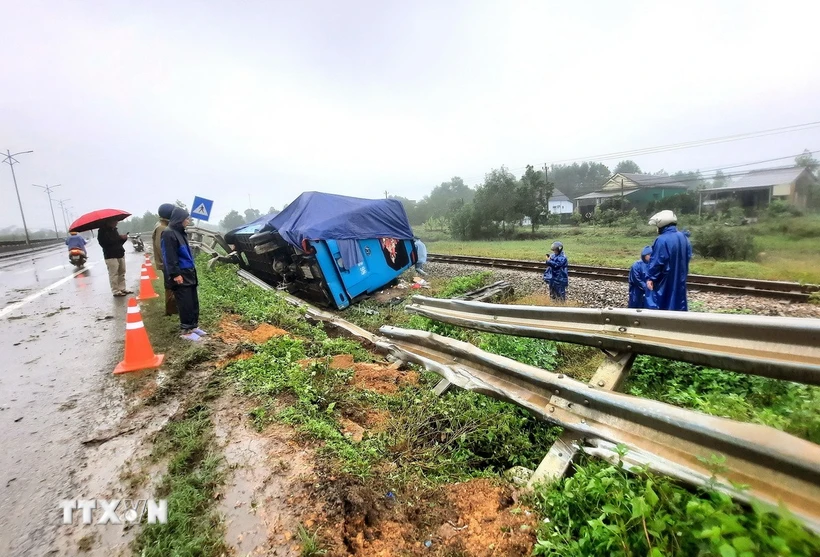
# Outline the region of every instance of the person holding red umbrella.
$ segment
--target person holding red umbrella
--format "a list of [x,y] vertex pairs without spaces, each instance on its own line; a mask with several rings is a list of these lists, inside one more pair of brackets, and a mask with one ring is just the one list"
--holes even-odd
[[98,243],[102,248],[106,266],[108,271],[111,290],[114,296],[121,297],[134,292],[127,289],[125,279],[126,268],[125,263],[125,250],[123,246],[129,237],[125,234],[120,234],[117,229],[117,225],[118,219],[112,218],[103,222],[99,230],[98,239]]

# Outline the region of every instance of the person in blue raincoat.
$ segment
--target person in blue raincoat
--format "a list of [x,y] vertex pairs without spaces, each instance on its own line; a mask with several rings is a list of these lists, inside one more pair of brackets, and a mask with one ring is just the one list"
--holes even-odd
[[676,229],[677,217],[671,210],[664,210],[650,217],[649,224],[658,227],[658,235],[652,247],[652,255],[647,269],[646,280],[647,290],[654,292],[654,300],[660,310],[681,311],[688,311],[686,283],[688,273],[689,261],[692,255],[691,245],[686,235]]
[[550,293],[550,298],[554,300],[566,301],[566,290],[568,283],[568,260],[563,251],[563,244],[560,242],[554,242],[551,247],[552,254],[548,254],[546,262],[547,267],[543,276],[544,281],[548,284]]
[[638,308],[657,309],[654,299],[654,293],[646,289],[646,274],[648,266],[652,253],[652,246],[646,246],[641,253],[641,258],[632,265],[629,275],[629,289],[628,308]]

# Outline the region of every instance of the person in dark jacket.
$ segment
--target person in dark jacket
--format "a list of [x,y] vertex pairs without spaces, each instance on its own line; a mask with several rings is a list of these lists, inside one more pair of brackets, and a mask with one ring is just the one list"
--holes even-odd
[[646,246],[641,253],[641,259],[635,262],[631,267],[628,280],[629,284],[629,289],[628,308],[635,308],[658,309],[654,301],[654,293],[646,289],[646,274],[648,266],[652,253],[652,246]]
[[[157,269],[162,272],[164,279],[163,284],[166,285],[169,281],[165,275],[161,244],[161,234],[167,227],[175,205],[170,203],[165,203],[159,206],[158,211],[159,219],[154,228],[152,234],[152,252],[154,264]],[[166,286],[164,289],[165,295],[165,315],[169,316],[177,313],[177,309],[174,294],[172,290]]]
[[118,297],[133,293],[133,291],[126,288],[125,276],[126,270],[124,255],[125,251],[123,245],[129,237],[125,234],[119,234],[117,227],[117,220],[113,219],[109,219],[103,223],[99,230],[98,239],[98,243],[102,249],[105,262],[109,276],[110,287],[113,295]]
[[560,242],[554,242],[551,246],[552,253],[548,255],[546,262],[547,267],[543,277],[544,281],[548,284],[550,293],[550,299],[566,302],[566,289],[568,285],[568,260],[563,251],[563,244]]
[[190,222],[189,212],[181,207],[175,207],[171,214],[168,226],[161,234],[161,249],[164,267],[165,287],[173,291],[180,317],[181,337],[187,340],[198,341],[207,333],[198,327],[199,311],[199,305],[197,289],[198,283],[197,275],[192,252],[189,245],[185,228]]
[[688,275],[689,264],[692,254],[692,247],[686,235],[676,229],[677,217],[671,210],[664,210],[654,215],[649,219],[649,224],[658,227],[658,235],[652,247],[652,254],[647,270],[646,280],[647,290],[654,292],[654,299],[659,309],[674,311],[688,311],[686,282]]

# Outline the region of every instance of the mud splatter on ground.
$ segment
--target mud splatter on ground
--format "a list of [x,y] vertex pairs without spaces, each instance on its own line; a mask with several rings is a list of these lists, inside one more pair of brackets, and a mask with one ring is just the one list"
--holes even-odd
[[228,315],[221,320],[218,327],[219,331],[217,334],[224,342],[231,344],[238,344],[243,342],[254,344],[261,344],[274,337],[288,335],[287,331],[273,326],[267,323],[263,323],[255,327],[247,327],[241,324],[239,317],[235,315]]
[[223,489],[219,510],[225,517],[226,541],[238,555],[269,556],[299,556],[301,548],[295,533],[301,523],[309,528],[324,520],[321,498],[311,497],[310,488],[317,480],[311,449],[301,447],[294,441],[292,428],[277,424],[270,425],[261,433],[253,429],[247,417],[251,404],[232,395],[226,395],[215,403],[213,417],[216,436],[231,473]]

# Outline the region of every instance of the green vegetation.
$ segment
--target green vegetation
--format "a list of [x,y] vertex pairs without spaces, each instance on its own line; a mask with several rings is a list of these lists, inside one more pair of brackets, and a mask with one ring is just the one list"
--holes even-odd
[[646,356],[641,356],[636,359],[625,389],[630,394],[660,401],[744,422],[764,424],[788,432],[816,443],[820,443],[820,388],[812,386],[708,368]]
[[560,557],[599,555],[628,556],[648,555],[654,557],[678,555],[711,555],[725,557],[752,557],[758,555],[778,555],[811,556],[820,553],[820,538],[810,534],[792,519],[771,512],[760,505],[754,505],[749,511],[726,496],[713,490],[691,492],[663,477],[655,476],[647,471],[627,472],[620,461],[616,466],[606,462],[584,459],[576,468],[574,475],[547,486],[537,488],[532,499],[535,507],[549,522],[542,521],[534,554]]
[[[820,233],[820,216],[786,217],[763,220],[757,224],[741,227],[725,227],[720,229],[731,235],[740,234],[744,236],[742,256],[749,256],[749,246],[754,242],[755,254],[754,261],[730,261],[705,258],[697,253],[690,263],[690,272],[698,274],[791,281],[820,284],[820,243],[816,240]],[[564,243],[571,264],[594,265],[628,268],[637,259],[641,249],[654,241],[655,231],[644,222],[639,229],[640,235],[630,232],[631,227],[609,227],[584,225],[580,227],[549,227],[538,233],[544,240],[488,241],[474,241],[466,242],[447,240],[429,244],[428,249],[434,253],[469,255],[543,261],[550,242],[557,239]],[[681,220],[681,227],[691,229],[693,246],[701,244],[701,233],[708,234],[715,226],[699,226],[696,221]]]
[[318,531],[311,532],[302,525],[298,525],[297,534],[301,544],[301,557],[317,557],[327,554],[326,550],[322,548],[317,535]]
[[171,423],[156,437],[153,453],[155,459],[168,459],[168,471],[162,479],[156,497],[168,499],[168,524],[145,524],[134,542],[135,553],[145,557],[164,557],[170,555],[182,557],[194,556],[215,557],[224,554],[227,549],[224,543],[224,530],[218,513],[215,509],[215,494],[222,482],[221,456],[213,452],[213,432],[208,408],[204,405],[197,405],[187,411],[182,419]]
[[[223,312],[236,312],[255,322],[269,322],[292,332],[252,348],[252,357],[230,363],[224,377],[259,402],[249,416],[260,430],[273,420],[293,425],[305,438],[314,441],[333,469],[374,485],[448,482],[482,476],[495,476],[516,464],[533,469],[562,430],[540,422],[518,407],[465,391],[453,391],[439,398],[430,391],[440,377],[420,371],[417,381],[405,380],[395,392],[374,392],[355,380],[357,366],[373,361],[371,354],[355,341],[328,337],[323,328],[306,323],[302,311],[286,303],[278,294],[243,284],[231,268],[201,272],[201,292],[204,316],[213,324]],[[541,518],[535,555],[700,555],[816,554],[820,541],[792,520],[761,506],[745,507],[708,488],[694,492],[645,470],[627,474],[622,465],[582,459],[571,478],[536,489],[531,502]],[[646,357],[639,357],[626,388],[627,392],[730,418],[770,425],[817,442],[820,435],[819,389]],[[177,426],[169,427],[157,450],[173,455],[165,485],[180,487],[181,524],[163,537],[161,529],[146,528],[140,539],[140,548],[158,547],[170,554],[199,537],[208,548],[207,531],[222,532],[203,497],[218,480],[218,461],[208,457],[209,422],[204,408],[194,408]],[[430,331],[470,342],[485,350],[545,369],[559,369],[577,377],[591,373],[598,360],[595,350],[565,344],[477,332],[406,314],[401,306],[383,306],[372,303],[350,308],[345,317],[373,330],[384,322]],[[345,434],[344,421],[375,412],[383,414],[385,423],[356,440]],[[485,284],[488,274],[482,273],[439,284],[432,294],[454,296]],[[297,532],[304,555],[322,555],[318,532],[302,528]],[[354,363],[339,370],[333,356],[352,354]],[[183,488],[197,486],[190,494]]]

